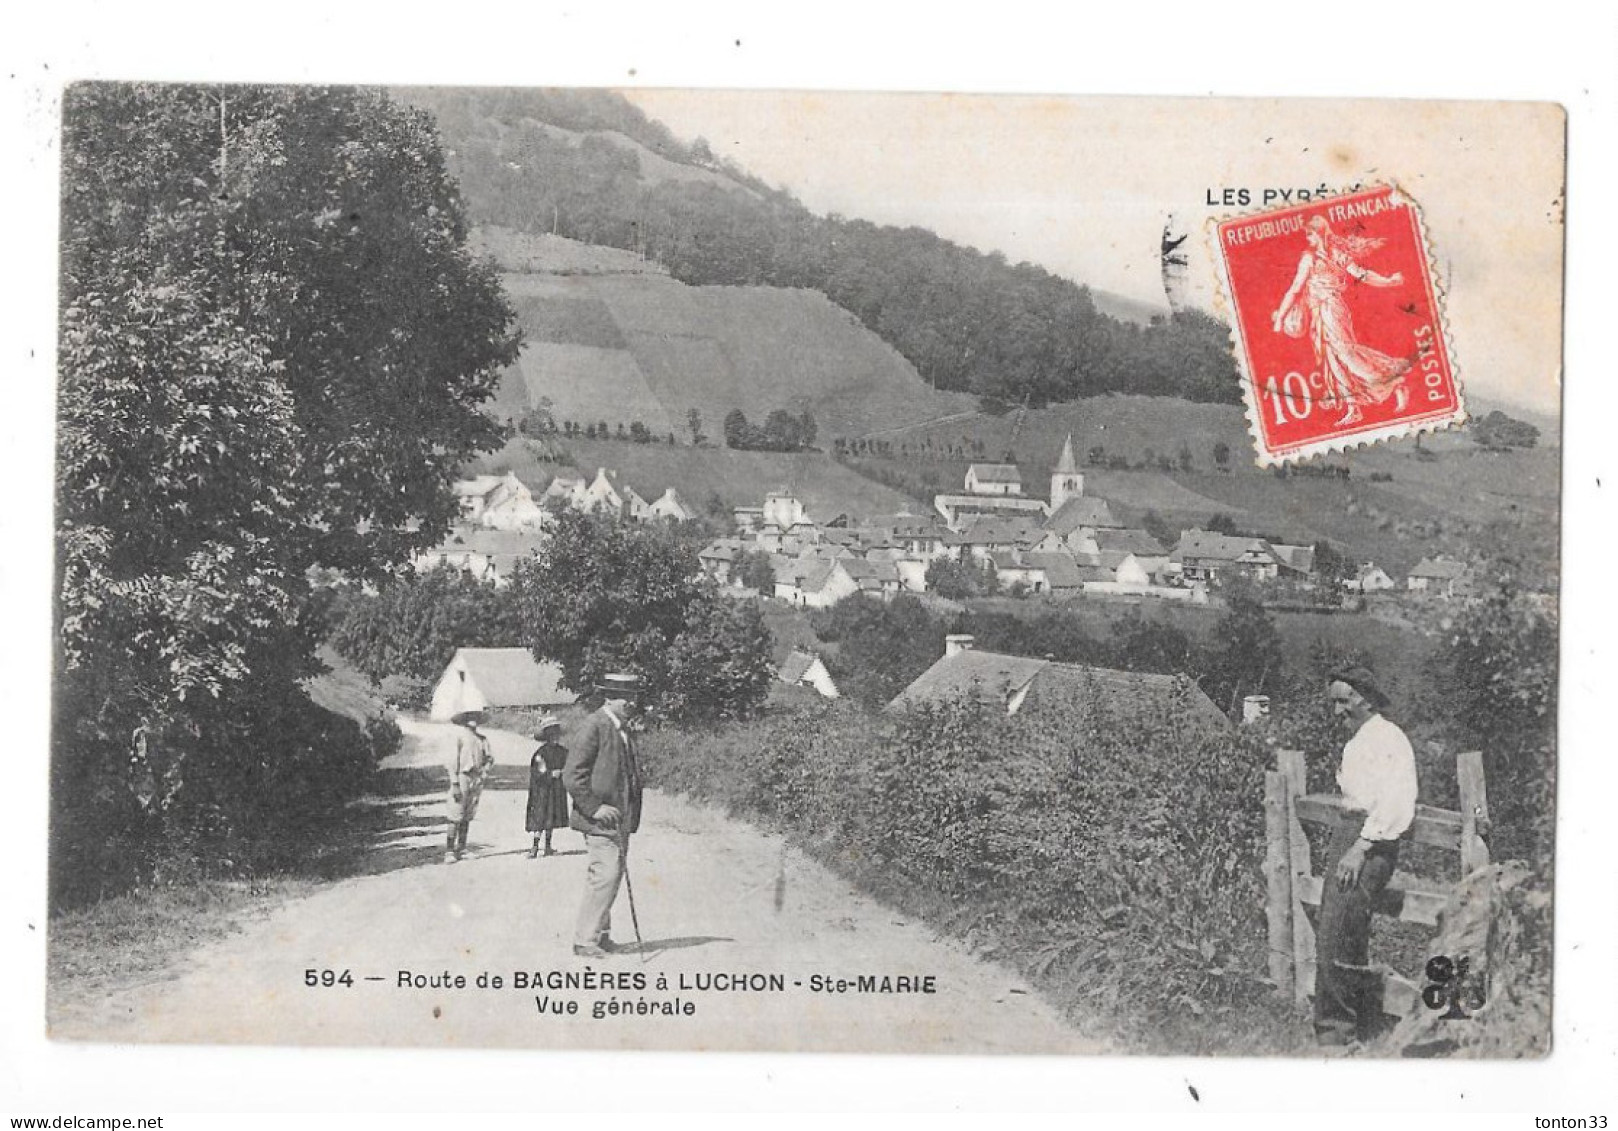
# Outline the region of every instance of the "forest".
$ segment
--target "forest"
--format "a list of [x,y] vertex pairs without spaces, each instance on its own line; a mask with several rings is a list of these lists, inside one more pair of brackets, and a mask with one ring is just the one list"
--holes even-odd
[[[771,187],[712,154],[701,138],[687,146],[615,93],[581,91],[411,90],[402,95],[434,113],[472,222],[628,249],[665,265],[673,277],[688,284],[801,288],[821,291],[899,351],[934,387],[976,394],[992,402],[1043,405],[1112,391],[1236,404],[1240,390],[1227,327],[1204,312],[1188,309],[1141,326],[1099,312],[1087,287],[1033,265],[965,247],[918,227],[897,228],[834,215],[816,216],[785,190]],[[651,174],[651,162],[673,163]]]

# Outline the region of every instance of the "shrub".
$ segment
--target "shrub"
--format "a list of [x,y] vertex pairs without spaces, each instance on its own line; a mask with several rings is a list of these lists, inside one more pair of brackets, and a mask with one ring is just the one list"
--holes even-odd
[[1266,1003],[1262,870],[1262,750],[1232,733],[1199,728],[1177,704],[1154,710],[1063,703],[1009,717],[974,702],[961,702],[872,717],[847,703],[807,704],[719,732],[666,729],[645,744],[648,779],[798,832],[819,855],[879,894],[928,913],[983,949],[1007,953],[1061,996],[1120,1003],[1119,1013],[1162,1042],[1163,1025],[1241,1003]]

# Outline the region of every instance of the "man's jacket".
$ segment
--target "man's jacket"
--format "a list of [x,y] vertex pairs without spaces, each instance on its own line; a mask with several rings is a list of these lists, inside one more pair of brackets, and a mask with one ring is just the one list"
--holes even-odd
[[[641,812],[642,785],[632,742],[603,708],[591,715],[572,745],[563,774],[563,782],[573,802],[570,826],[586,834],[605,835],[637,831]],[[612,805],[620,811],[621,818],[615,829],[596,822],[596,814],[604,805]]]

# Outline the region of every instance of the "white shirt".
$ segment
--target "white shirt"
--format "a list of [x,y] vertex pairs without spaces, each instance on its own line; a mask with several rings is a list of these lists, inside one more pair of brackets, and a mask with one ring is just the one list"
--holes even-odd
[[1336,780],[1348,807],[1367,813],[1360,837],[1371,842],[1395,840],[1410,827],[1414,819],[1418,788],[1414,754],[1408,739],[1399,727],[1378,714],[1367,720],[1345,746]]

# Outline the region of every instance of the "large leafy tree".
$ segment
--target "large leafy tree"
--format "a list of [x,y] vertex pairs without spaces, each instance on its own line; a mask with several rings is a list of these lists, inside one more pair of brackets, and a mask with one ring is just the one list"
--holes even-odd
[[267,778],[298,677],[310,671],[314,635],[307,577],[319,565],[370,578],[402,565],[411,551],[442,536],[455,504],[446,488],[461,460],[496,443],[496,427],[477,410],[516,351],[512,317],[491,268],[471,258],[457,192],[446,173],[430,119],[371,90],[87,84],[70,88],[64,102],[58,480],[59,678],[54,741],[58,832],[101,821],[135,795],[152,819],[151,768],[128,750],[171,749],[159,810],[205,796],[227,823],[242,787]]
[[681,533],[662,526],[638,526],[609,517],[568,511],[560,514],[543,547],[531,562],[521,563],[512,589],[525,639],[538,656],[560,663],[569,687],[586,692],[607,672],[626,671],[639,675],[647,685],[650,701],[675,717],[742,717],[760,707],[769,687],[771,639],[756,603],[720,596],[699,567],[694,547]]

